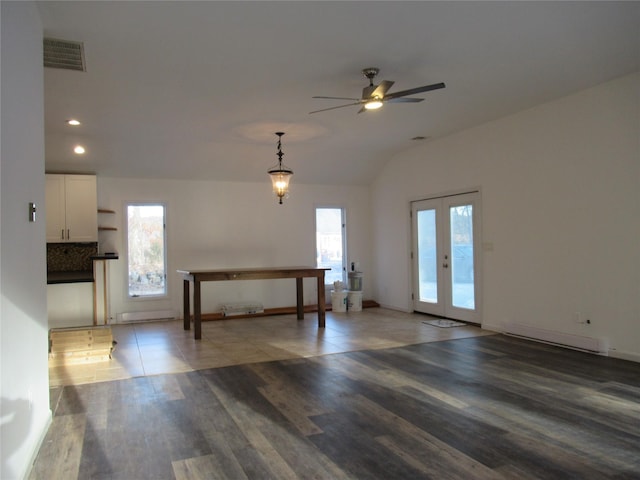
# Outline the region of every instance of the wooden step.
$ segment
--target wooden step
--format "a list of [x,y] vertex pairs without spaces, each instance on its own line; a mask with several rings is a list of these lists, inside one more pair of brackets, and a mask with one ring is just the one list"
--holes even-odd
[[100,362],[108,362],[111,358],[111,348],[105,349],[90,351],[72,352],[53,354],[49,354],[49,366],[62,366],[84,364],[88,364]]
[[102,326],[103,327],[87,327],[56,329],[51,329],[49,337],[49,362],[50,366],[76,365],[78,364],[102,362],[110,360],[114,344],[112,335],[111,328]]

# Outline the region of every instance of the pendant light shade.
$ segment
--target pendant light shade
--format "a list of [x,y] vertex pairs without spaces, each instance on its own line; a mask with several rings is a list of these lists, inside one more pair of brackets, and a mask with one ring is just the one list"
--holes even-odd
[[278,137],[277,149],[278,163],[269,169],[268,172],[271,177],[273,190],[274,194],[279,198],[279,204],[283,204],[283,197],[288,197],[289,186],[289,182],[293,172],[291,169],[282,164],[282,160],[283,154],[282,150],[281,139],[285,132],[275,132]]

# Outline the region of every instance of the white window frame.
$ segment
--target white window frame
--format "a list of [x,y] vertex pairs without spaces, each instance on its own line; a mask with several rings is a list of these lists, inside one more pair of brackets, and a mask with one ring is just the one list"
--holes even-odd
[[[317,213],[319,209],[332,209],[341,211],[341,218],[342,248],[342,278],[341,280],[347,289],[347,274],[348,268],[347,239],[346,216],[346,208],[341,205],[316,205],[314,208],[314,223],[315,245],[314,254],[316,267],[319,267],[317,255],[318,249],[318,238]],[[333,286],[333,281],[327,281],[327,277],[325,275],[325,282],[327,286]]]
[[[163,202],[147,202],[149,201],[139,202],[131,201],[125,203],[124,210],[125,239],[124,239],[126,255],[126,264],[124,269],[125,285],[125,297],[131,301],[147,301],[152,300],[165,299],[169,297],[168,266],[168,259],[167,254],[168,250],[167,239],[167,205]],[[143,207],[146,206],[157,206],[163,208],[163,238],[164,250],[163,254],[164,274],[164,293],[159,294],[141,295],[131,295],[129,287],[129,219],[128,215],[129,211],[129,207]]]

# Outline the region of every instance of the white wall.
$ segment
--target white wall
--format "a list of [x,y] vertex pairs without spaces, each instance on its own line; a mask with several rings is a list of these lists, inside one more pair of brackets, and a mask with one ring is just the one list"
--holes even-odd
[[[301,185],[292,181],[291,196],[280,206],[271,189],[267,174],[263,183],[245,183],[171,180],[138,180],[98,177],[98,202],[100,207],[116,210],[117,214],[103,222],[114,222],[119,232],[101,232],[101,241],[110,244],[120,255],[120,260],[110,262],[111,315],[116,318],[118,313],[172,309],[182,317],[182,280],[176,269],[315,265],[315,206],[342,206],[346,208],[349,259],[359,261],[364,273],[364,297],[369,299],[368,278],[371,267],[369,189],[364,187],[352,187]],[[165,300],[128,299],[126,293],[126,256],[124,207],[127,202],[159,202],[167,205],[168,279],[169,297]],[[296,305],[295,282],[291,280],[270,280],[272,281],[210,282],[203,285],[203,313],[219,311],[223,302],[254,301],[262,302],[266,308]],[[305,279],[305,304],[316,304],[315,279]]]
[[[476,186],[481,186],[483,242],[493,244],[493,251],[483,251],[483,327],[501,330],[506,322],[513,321],[568,333],[609,338],[613,355],[640,360],[640,113],[640,74],[635,74],[427,144],[398,155],[389,162],[372,187],[375,269],[375,297],[382,304],[405,310],[410,309],[410,264],[407,251],[410,233],[408,212],[410,201],[428,195]],[[573,318],[576,311],[593,322],[590,326],[577,324]]]
[[[50,422],[47,352],[48,348],[46,294],[46,260],[44,212],[44,137],[42,39],[42,25],[34,2],[1,2],[1,54],[2,60],[1,83],[1,189],[0,252],[1,270],[0,283],[1,299],[0,312],[1,424],[0,445],[2,465],[0,479],[24,478]],[[28,202],[35,202],[39,208],[35,224],[28,221]]]
[[[80,283],[71,283],[51,284],[46,286],[47,296],[48,326],[50,329],[88,326],[93,326],[94,311],[93,310],[93,283],[85,282]],[[98,311],[99,324],[102,324],[102,309],[100,304]],[[101,296],[102,289],[97,289],[98,296]]]

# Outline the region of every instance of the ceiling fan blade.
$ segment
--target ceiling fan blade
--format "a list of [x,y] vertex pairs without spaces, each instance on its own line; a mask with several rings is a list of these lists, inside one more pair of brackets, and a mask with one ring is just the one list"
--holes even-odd
[[427,85],[429,86],[418,87],[411,89],[401,91],[397,92],[391,93],[385,96],[385,101],[387,101],[395,98],[402,97],[419,93],[440,89],[445,88],[445,83],[436,83],[438,84]]
[[416,103],[424,101],[424,99],[422,98],[401,97],[399,98],[395,98],[389,99],[385,98],[384,101],[390,103]]
[[373,91],[369,96],[370,97],[374,97],[383,98],[389,89],[395,82],[386,80],[383,80]]
[[342,105],[327,108],[314,111],[308,113],[311,114],[332,110],[361,104],[360,100],[358,102]]
[[365,87],[364,87],[362,91],[362,95],[361,100],[364,102],[370,99],[374,90],[375,90],[376,86],[374,85],[370,85]]
[[320,99],[327,99],[344,100],[359,101],[360,99],[348,97],[342,97],[322,96],[314,96],[311,98]]

